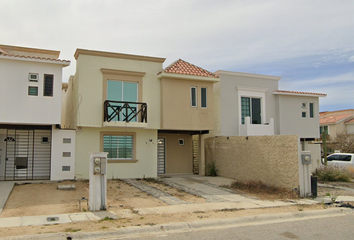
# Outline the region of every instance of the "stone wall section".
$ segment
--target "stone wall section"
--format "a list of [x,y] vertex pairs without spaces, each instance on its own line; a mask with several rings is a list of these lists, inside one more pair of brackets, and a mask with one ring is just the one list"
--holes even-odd
[[[205,141],[206,167],[214,160],[219,176],[231,178],[241,181],[247,181],[252,180],[257,181],[261,181],[266,184],[290,189],[299,188],[299,140],[297,135],[276,135],[272,136],[233,136],[229,137],[223,136],[207,138]],[[205,174],[208,175],[208,169]]]

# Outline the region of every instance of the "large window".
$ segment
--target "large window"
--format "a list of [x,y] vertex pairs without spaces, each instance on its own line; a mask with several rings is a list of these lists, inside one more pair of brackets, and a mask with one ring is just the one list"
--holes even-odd
[[251,119],[251,123],[254,124],[261,124],[261,99],[259,98],[241,97],[241,116],[242,124],[245,124],[245,117],[250,117]]
[[103,150],[104,152],[108,152],[108,157],[107,155],[108,160],[133,160],[134,158],[134,136],[132,135],[110,135],[106,134],[108,135],[103,135]]
[[207,88],[201,88],[201,106],[202,108],[206,108],[207,106]]
[[325,134],[329,135],[327,134],[329,134],[328,130],[328,126],[320,126],[320,136],[323,132],[324,130]]
[[191,87],[191,107],[197,107],[197,87]]
[[44,81],[43,96],[53,96],[53,79],[54,81],[53,75],[45,74],[44,77]]
[[310,112],[310,118],[314,118],[314,103],[310,103],[309,105],[310,109],[309,108]]

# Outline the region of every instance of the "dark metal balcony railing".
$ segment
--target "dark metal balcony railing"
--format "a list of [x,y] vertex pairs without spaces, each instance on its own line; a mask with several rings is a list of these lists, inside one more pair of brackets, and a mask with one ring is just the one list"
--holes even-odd
[[115,121],[136,122],[143,122],[147,123],[147,103],[135,102],[113,101],[106,100],[104,103],[104,121],[107,122]]

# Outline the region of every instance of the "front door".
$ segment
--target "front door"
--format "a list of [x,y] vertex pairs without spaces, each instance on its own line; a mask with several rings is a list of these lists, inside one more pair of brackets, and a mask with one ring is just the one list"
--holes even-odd
[[158,140],[158,149],[157,158],[158,156],[157,163],[157,174],[164,174],[166,172],[165,165],[165,155],[166,157],[165,150],[165,138],[163,137],[159,137]]

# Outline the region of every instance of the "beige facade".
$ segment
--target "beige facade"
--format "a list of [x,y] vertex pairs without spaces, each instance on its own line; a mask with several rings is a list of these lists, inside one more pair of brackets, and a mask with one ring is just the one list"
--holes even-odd
[[[200,78],[189,76],[183,77],[179,76],[178,78],[175,76],[170,77],[171,76],[160,76],[161,86],[161,129],[188,130],[212,130],[214,126],[213,117],[214,112],[213,97],[213,85],[216,80],[207,78],[199,77]],[[191,106],[191,89],[192,87],[196,88],[197,94],[197,100],[196,107]],[[206,107],[201,107],[201,89],[206,87],[206,96],[207,100]]]
[[206,164],[208,165],[211,161],[215,162],[218,173],[220,176],[232,178],[241,181],[261,181],[266,184],[290,189],[299,188],[299,153],[298,136],[294,135],[276,135],[274,136],[252,136],[246,137],[242,136],[207,138],[205,142]]

